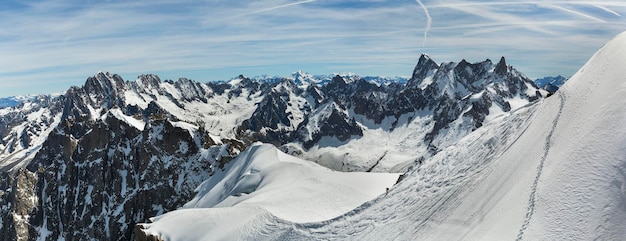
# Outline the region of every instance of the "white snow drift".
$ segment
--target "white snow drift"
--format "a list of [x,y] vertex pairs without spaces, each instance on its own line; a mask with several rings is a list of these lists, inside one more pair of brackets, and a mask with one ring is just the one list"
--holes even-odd
[[213,240],[218,237],[228,239],[232,232],[244,233],[261,220],[285,220],[283,222],[313,222],[327,220],[343,214],[363,203],[382,194],[397,181],[399,174],[377,173],[337,172],[308,161],[305,161],[281,152],[272,145],[258,143],[253,145],[198,187],[198,195],[182,209],[154,218],[146,232],[163,236],[173,240]]

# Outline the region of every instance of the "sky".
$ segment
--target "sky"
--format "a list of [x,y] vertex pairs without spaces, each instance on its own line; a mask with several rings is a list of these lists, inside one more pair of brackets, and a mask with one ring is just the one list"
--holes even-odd
[[86,78],[100,71],[115,73],[132,82],[139,74],[154,73],[165,79],[187,78],[203,82],[229,79],[242,74],[248,76],[266,75],[288,76],[298,70],[319,74],[350,72],[365,76],[410,76],[421,53],[427,53],[437,62],[466,60],[470,62],[499,59],[504,55],[508,63],[532,78],[560,75],[572,76],[598,48],[626,28],[626,1],[563,1],[409,0],[243,0],[239,1],[221,0],[104,0],[3,0],[0,10],[0,97],[44,93],[62,93],[73,85],[82,86]]

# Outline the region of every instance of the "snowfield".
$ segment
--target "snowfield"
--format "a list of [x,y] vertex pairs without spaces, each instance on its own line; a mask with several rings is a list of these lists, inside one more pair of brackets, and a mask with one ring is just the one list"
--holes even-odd
[[[253,145],[198,187],[196,198],[186,204],[184,208],[152,219],[153,224],[148,225],[147,233],[156,234],[174,240],[212,240],[219,236],[228,239],[231,231],[243,232],[263,220],[271,222],[292,222],[299,223],[324,221],[339,216],[376,197],[384,194],[398,180],[399,174],[387,173],[376,173],[340,172],[331,170],[314,163],[296,158],[281,152],[272,145],[258,143]],[[193,225],[187,225],[188,217],[193,219]],[[198,228],[204,233],[197,233]],[[195,236],[188,236],[191,232]]]
[[154,218],[144,232],[170,240],[622,240],[626,238],[626,115],[626,32],[618,36],[603,47],[553,96],[494,120],[428,159],[416,163],[406,176],[385,195],[385,188],[395,184],[398,174],[339,173],[326,170],[316,165],[286,155],[267,145],[255,145],[199,187],[197,196],[182,209]]

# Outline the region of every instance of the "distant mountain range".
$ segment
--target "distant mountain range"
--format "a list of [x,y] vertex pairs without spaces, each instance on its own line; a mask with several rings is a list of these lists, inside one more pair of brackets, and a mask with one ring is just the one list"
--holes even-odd
[[546,90],[552,93],[556,92],[567,80],[568,79],[560,75],[556,76],[550,76],[537,79],[534,81],[537,86]]
[[[554,92],[567,81],[567,78],[560,75],[555,76],[548,76],[541,78],[535,79],[534,82],[538,87]],[[366,77],[359,77],[369,82],[381,85],[388,85],[393,83],[400,84],[405,84],[410,79],[407,77],[400,77],[364,76]],[[31,96],[10,96],[6,97],[0,98],[0,108],[15,106],[24,101],[33,97]],[[339,75],[345,78],[350,78],[350,76],[358,76],[355,74],[346,73],[348,74],[318,75],[313,75],[313,80],[318,82],[315,84],[324,85],[332,80],[335,75]],[[278,81],[286,77],[270,76],[257,76],[250,78],[259,81],[264,81],[270,83]],[[300,70],[294,73],[293,78],[297,78],[297,75],[310,75],[307,73]],[[215,81],[218,83],[226,83],[230,81]]]
[[36,99],[36,96],[32,95],[28,95],[30,96],[12,96],[8,97],[0,98],[0,109],[2,108],[9,107],[13,107],[18,105],[23,102],[31,100]]

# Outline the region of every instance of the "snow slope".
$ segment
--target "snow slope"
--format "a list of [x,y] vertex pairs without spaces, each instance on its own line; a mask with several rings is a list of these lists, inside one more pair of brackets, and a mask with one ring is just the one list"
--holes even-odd
[[547,155],[539,184],[536,188],[537,194],[535,210],[524,236],[526,240],[551,239],[614,240],[626,239],[626,149],[626,91],[626,71],[623,66],[626,61],[626,31],[613,39],[593,56],[585,66],[560,89],[563,97],[562,114],[554,131]]
[[323,221],[339,216],[382,194],[397,181],[399,174],[381,173],[336,172],[308,161],[299,159],[281,152],[272,145],[256,143],[198,187],[196,198],[186,204],[184,208],[152,219],[154,223],[147,225],[146,233],[155,234],[173,240],[202,240],[229,239],[232,231],[243,232],[263,220],[270,220],[270,222],[294,222],[298,223]]
[[[209,180],[200,189],[200,194],[184,209],[156,217],[146,232],[159,235],[167,240],[238,239],[271,240],[555,240],[624,240],[626,234],[626,115],[626,70],[622,65],[626,62],[626,32],[616,37],[601,49],[552,97],[518,110],[471,133],[413,168],[400,183],[394,186],[388,194],[368,202],[345,214],[327,221],[306,223],[323,219],[305,215],[293,215],[285,205],[300,202],[311,204],[322,202],[329,197],[334,204],[341,198],[350,199],[353,195],[326,183],[329,195],[309,195],[309,191],[299,188],[278,191],[279,187],[288,188],[295,183],[283,178],[276,182],[267,182],[276,174],[302,176],[298,184],[312,178],[319,177],[320,173],[307,171],[300,174],[271,173],[270,168],[254,173],[255,168],[230,168],[239,170],[241,181],[235,182],[226,172],[224,182]],[[274,195],[267,197],[259,190],[266,190]],[[216,208],[187,209],[205,205]],[[207,187],[220,187],[216,193]],[[227,193],[241,194],[240,196],[224,196]],[[257,189],[249,194],[242,194],[251,189]]]

